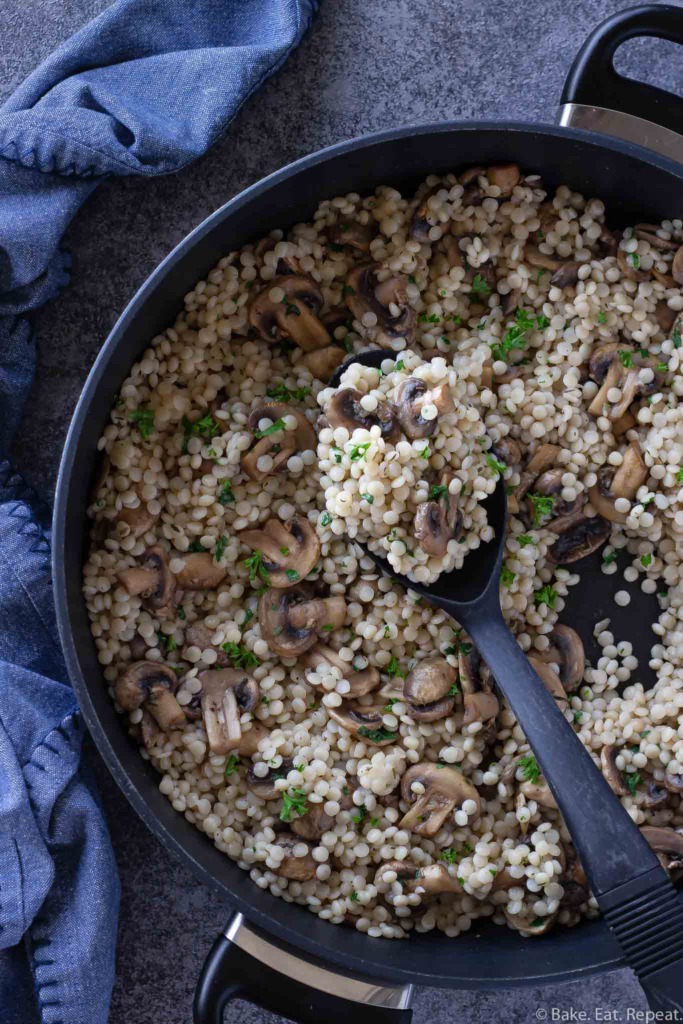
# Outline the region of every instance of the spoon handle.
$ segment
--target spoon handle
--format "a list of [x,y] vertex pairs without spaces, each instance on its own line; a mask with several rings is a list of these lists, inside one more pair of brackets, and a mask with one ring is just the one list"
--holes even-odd
[[655,855],[610,787],[538,676],[503,619],[499,607],[486,609],[478,608],[459,616],[459,622],[465,626],[490,669],[524,732],[565,820],[593,892],[597,898],[655,868],[662,879],[666,877]]

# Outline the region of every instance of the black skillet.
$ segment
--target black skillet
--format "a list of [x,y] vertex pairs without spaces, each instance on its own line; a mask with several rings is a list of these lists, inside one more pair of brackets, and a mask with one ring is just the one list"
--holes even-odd
[[[398,129],[343,143],[300,160],[242,193],[200,225],[155,271],[129,305],[103,347],[84,388],[68,433],[58,481],[53,538],[53,573],[58,620],[69,671],[85,719],[102,756],[132,804],[161,842],[225,897],[234,914],[211,951],[198,986],[194,1012],[196,1024],[216,1024],[226,1002],[237,994],[297,1020],[398,1021],[409,1017],[411,985],[494,990],[572,980],[619,965],[622,954],[604,920],[588,921],[573,929],[558,929],[530,945],[510,930],[480,923],[454,941],[439,932],[413,936],[406,942],[374,940],[351,929],[330,926],[302,908],[265,893],[176,811],[158,789],[158,775],[140,756],[113,707],[102,679],[81,594],[81,572],[88,528],[85,512],[95,469],[97,444],[121,383],[151,338],[170,323],[184,296],[228,251],[271,231],[310,218],[319,199],[352,191],[371,192],[378,184],[391,183],[408,194],[428,175],[496,161],[514,161],[541,174],[548,187],[564,182],[584,194],[604,199],[612,226],[683,215],[683,101],[665,92],[621,79],[611,67],[615,48],[632,36],[653,35],[683,43],[683,10],[677,6],[644,6],[608,19],[589,39],[570,72],[562,102],[562,126],[457,122]],[[615,580],[587,567],[563,617],[578,628],[589,651],[593,622],[613,613],[617,634],[631,638],[642,665],[646,665],[655,611],[646,597],[619,611],[611,600]],[[571,126],[599,127],[600,134]]]

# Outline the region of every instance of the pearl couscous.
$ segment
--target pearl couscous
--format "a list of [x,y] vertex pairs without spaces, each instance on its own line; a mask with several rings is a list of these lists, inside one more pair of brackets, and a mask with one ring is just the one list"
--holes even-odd
[[[503,476],[511,514],[501,581],[503,614],[582,741],[672,874],[683,866],[683,412],[680,361],[683,321],[683,224],[678,220],[611,230],[603,203],[561,187],[549,194],[538,177],[510,164],[428,178],[414,199],[386,186],[367,197],[351,194],[321,203],[312,220],[228,254],[187,296],[175,324],[153,340],[128,375],[100,442],[103,462],[89,511],[94,524],[83,588],[105,681],[173,807],[270,893],[374,937],[396,938],[437,928],[454,937],[484,917],[532,936],[597,913],[567,831],[521,730],[467,636],[447,615],[378,573],[355,541],[366,540],[415,581],[467,563],[467,552],[491,538],[482,503]],[[597,550],[604,573],[624,575],[616,603],[638,602],[638,590],[660,596],[650,661],[657,683],[646,691],[632,646],[603,620],[594,629],[603,656],[589,665],[580,639],[562,615],[568,590],[581,580],[572,563]],[[351,364],[335,390],[328,380],[345,358],[370,346],[386,350],[380,371]]]

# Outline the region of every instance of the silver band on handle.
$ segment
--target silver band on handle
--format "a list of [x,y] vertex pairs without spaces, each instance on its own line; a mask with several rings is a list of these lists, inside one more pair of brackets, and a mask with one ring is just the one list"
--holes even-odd
[[581,104],[565,103],[560,107],[559,122],[561,126],[583,129],[609,135],[654,151],[683,164],[683,136],[667,128],[625,112]]
[[314,962],[306,961],[270,942],[246,922],[242,914],[237,913],[229,922],[224,932],[226,938],[246,953],[281,974],[302,984],[326,993],[332,992],[338,997],[363,1004],[391,1009],[404,1010],[409,1008],[412,1000],[413,985],[394,986],[348,974],[339,974]]

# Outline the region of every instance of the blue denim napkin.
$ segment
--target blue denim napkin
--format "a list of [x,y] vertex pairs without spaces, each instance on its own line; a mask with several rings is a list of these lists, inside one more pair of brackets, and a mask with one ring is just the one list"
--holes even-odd
[[284,62],[310,25],[318,0],[117,0],[36,70],[0,110],[0,1021],[5,1024],[105,1024],[113,981],[118,895],[116,868],[104,820],[92,786],[79,760],[84,729],[67,679],[56,631],[50,581],[48,511],[13,471],[6,456],[34,375],[34,352],[28,314],[51,299],[68,280],[68,257],[58,246],[69,221],[105,175],[153,175],[175,171],[205,152],[221,135],[247,97]]

